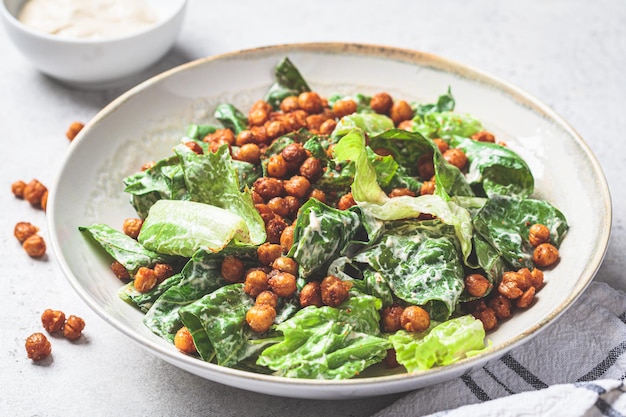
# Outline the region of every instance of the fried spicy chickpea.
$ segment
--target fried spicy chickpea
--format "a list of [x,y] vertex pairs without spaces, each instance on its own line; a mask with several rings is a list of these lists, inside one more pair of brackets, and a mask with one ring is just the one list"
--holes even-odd
[[187,327],[183,326],[176,333],[174,337],[174,344],[176,348],[185,353],[189,354],[193,354],[197,352],[191,333]]
[[289,113],[300,109],[297,96],[288,96],[282,100],[279,107],[285,113]]
[[484,330],[489,331],[493,329],[497,326],[498,320],[495,312],[492,308],[488,307],[482,302],[480,306],[473,311],[472,314],[474,317],[482,322]]
[[490,289],[491,289],[492,285],[487,278],[480,274],[470,274],[465,277],[464,281],[465,285],[465,289],[470,296],[477,297],[481,297],[485,296]]
[[40,229],[29,222],[18,222],[14,228],[14,235],[21,244],[29,237],[36,234]]
[[247,272],[245,276],[243,291],[252,297],[256,297],[260,293],[269,289],[268,280],[268,276],[266,272],[260,269],[252,269]]
[[246,162],[253,164],[259,164],[261,156],[261,152],[260,148],[257,144],[253,143],[247,143],[242,145],[239,149],[233,156],[234,159]]
[[44,359],[48,357],[51,353],[51,345],[47,338],[43,333],[38,332],[34,333],[27,338],[25,342],[25,347],[27,354],[28,358],[34,361],[39,361]]
[[461,170],[463,170],[467,164],[468,160],[466,155],[461,149],[455,148],[451,148],[446,150],[443,154],[444,159],[450,164],[456,167]]
[[297,275],[298,269],[298,263],[292,258],[285,256],[280,256],[271,264],[272,268],[280,271],[287,272],[293,275]]
[[122,230],[124,234],[136,240],[140,232],[143,224],[143,220],[136,218],[126,218],[123,223]]
[[288,195],[284,197],[286,203],[289,208],[289,211],[288,216],[295,218],[297,215],[298,211],[302,204],[302,202],[297,197],[289,195]]
[[272,212],[282,217],[285,217],[289,215],[290,210],[289,206],[286,201],[283,197],[274,197],[267,202],[267,205]]
[[310,191],[309,198],[313,198],[323,203],[326,203],[326,195],[323,190],[318,189],[314,189]]
[[279,241],[282,253],[288,253],[293,245],[294,241],[294,234],[295,226],[291,225],[286,227],[280,237]]
[[284,230],[287,226],[287,224],[281,216],[276,216],[267,222],[265,227],[267,238],[267,242],[278,245],[280,241],[280,238]]
[[511,300],[519,298],[530,286],[530,282],[526,276],[517,272],[512,271],[508,271],[503,273],[501,281],[498,287],[498,292],[507,298]]
[[381,92],[373,95],[370,100],[370,106],[376,113],[383,114],[389,114],[390,111],[393,104],[393,99],[389,94],[385,92]]
[[227,282],[232,283],[243,282],[245,275],[245,266],[242,260],[239,259],[234,256],[229,255],[224,258],[221,264],[221,275]]
[[276,217],[274,213],[268,205],[263,203],[264,204],[255,204],[255,208],[260,215],[266,225],[272,218]]
[[263,199],[267,201],[273,197],[282,196],[285,190],[282,181],[276,178],[265,177],[261,177],[256,180],[253,184],[254,191],[258,193]]
[[322,174],[322,166],[321,162],[318,158],[312,157],[307,157],[302,163],[299,168],[299,173],[310,181],[313,182],[320,178]]
[[255,304],[258,305],[267,305],[271,306],[275,308],[278,304],[278,294],[277,296],[274,292],[267,290],[258,294],[255,300]]
[[304,285],[300,292],[299,297],[299,301],[302,308],[313,305],[313,306],[320,307],[324,304],[322,300],[321,291],[321,287],[320,282],[316,281],[311,281]]
[[357,205],[356,204],[351,192],[349,192],[341,197],[338,201],[337,204],[337,208],[340,210],[346,210],[353,206]]
[[16,198],[24,198],[24,190],[26,186],[25,182],[21,180],[19,180],[12,183],[11,188],[12,192]]
[[227,127],[222,129],[217,129],[215,132],[207,134],[203,139],[203,141],[209,143],[214,142],[227,143],[232,146],[236,144],[236,138],[233,131]]
[[409,189],[407,188],[394,188],[388,194],[390,198],[405,196],[415,197],[415,193]]
[[27,201],[33,206],[40,207],[42,198],[47,189],[42,183],[35,179],[33,179],[24,187],[23,198]]
[[532,303],[535,297],[536,291],[535,287],[530,286],[516,301],[516,307],[523,309],[528,308]]
[[71,141],[73,141],[80,131],[84,128],[84,124],[80,122],[76,121],[71,123],[66,132],[66,138]]
[[297,288],[296,283],[296,277],[290,273],[277,270],[273,270],[269,275],[268,284],[271,289],[274,293],[280,297],[286,298],[289,297],[295,293]]
[[349,291],[352,285],[350,282],[345,282],[333,275],[329,275],[323,279],[320,286],[322,302],[326,305],[333,307],[337,307],[344,301],[349,298]]
[[320,113],[323,109],[323,103],[321,98],[318,93],[314,92],[302,92],[298,97],[298,102],[299,108],[305,111],[310,114],[315,114]]
[[424,181],[421,186],[420,189],[420,195],[430,195],[435,193],[435,189],[436,185],[435,181]]
[[332,108],[334,113],[337,118],[341,118],[356,112],[357,110],[357,103],[353,99],[349,98],[345,98],[335,102]]
[[418,158],[417,165],[418,173],[420,177],[424,179],[428,179],[432,178],[435,173],[433,158],[433,153],[427,153],[422,155]]
[[270,305],[265,304],[261,304],[252,306],[246,313],[246,321],[249,326],[254,332],[259,333],[263,333],[269,330],[273,323],[276,316],[276,312],[275,308]]
[[300,143],[293,143],[286,146],[281,152],[283,158],[287,163],[291,164],[295,164],[299,165],[308,157],[307,152],[303,145]]
[[[193,152],[201,156],[204,152],[202,147],[196,142],[194,141],[190,140],[183,143],[183,144]],[[209,144],[214,144],[217,142],[212,142]]]
[[135,275],[133,285],[136,290],[141,293],[145,293],[151,290],[156,286],[157,282],[157,278],[156,274],[153,269],[146,267],[140,267],[137,271]]
[[398,305],[393,305],[383,309],[381,313],[381,320],[382,328],[383,332],[394,333],[402,328],[401,318],[404,308]]
[[45,309],[41,316],[41,320],[43,328],[49,333],[53,333],[62,330],[65,323],[66,318],[64,312],[57,310]]
[[262,265],[267,266],[271,265],[274,261],[276,259],[282,255],[282,248],[279,244],[275,244],[266,242],[261,245],[257,248],[257,256],[259,261]]
[[30,257],[37,258],[44,256],[46,252],[46,244],[43,238],[39,234],[34,234],[25,239],[22,245],[24,250]]
[[43,194],[41,198],[40,204],[40,208],[45,212],[47,209],[47,204],[48,200],[49,192],[47,189]]
[[537,267],[542,268],[548,268],[554,266],[558,262],[559,258],[559,252],[557,248],[553,245],[549,243],[542,243],[535,248],[533,252],[533,261]]
[[422,308],[418,306],[413,305],[405,308],[402,313],[400,319],[401,325],[403,329],[409,332],[415,332],[427,330],[430,325],[430,317],[427,311]]
[[289,179],[284,182],[284,188],[286,193],[297,198],[304,198],[309,192],[311,187],[311,183],[306,177],[298,175],[294,175]]
[[491,133],[487,131],[480,131],[471,135],[471,139],[482,142],[486,142],[495,143],[495,136]]
[[174,274],[174,270],[172,266],[168,264],[164,263],[158,263],[154,265],[153,269],[156,276],[157,281],[157,285],[158,284],[162,282],[166,279],[170,277]]
[[110,266],[111,269],[117,278],[121,280],[126,280],[131,278],[129,272],[124,265],[117,261],[114,261]]
[[534,224],[529,228],[529,232],[528,239],[529,237],[529,242],[533,247],[537,247],[539,245],[543,243],[548,243],[550,240],[550,231],[548,227],[542,224]]
[[81,318],[74,315],[70,315],[66,320],[63,329],[63,336],[69,340],[77,340],[81,336],[83,331],[85,327],[85,321]]
[[281,178],[287,175],[289,167],[287,163],[283,158],[282,154],[277,154],[271,156],[268,161],[266,169],[267,169],[267,175],[271,177],[277,178]]
[[319,133],[322,135],[330,135],[335,129],[337,125],[337,122],[333,119],[327,119],[320,125],[319,129]]
[[389,112],[390,117],[393,121],[395,125],[397,125],[404,121],[413,118],[413,110],[408,102],[404,100],[398,100],[393,103]]
[[437,146],[439,150],[442,154],[449,149],[449,144],[444,140],[440,138],[437,138],[433,139],[433,141]]
[[512,316],[511,309],[512,305],[510,300],[502,295],[498,294],[487,302],[488,307],[494,311],[496,317],[500,320],[504,320]]
[[531,285],[538,291],[543,287],[544,283],[544,276],[543,271],[537,268],[534,268],[531,272]]

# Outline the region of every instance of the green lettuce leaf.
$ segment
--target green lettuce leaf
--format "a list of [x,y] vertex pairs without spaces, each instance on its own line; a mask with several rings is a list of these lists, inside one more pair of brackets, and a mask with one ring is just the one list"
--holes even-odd
[[443,366],[448,365],[484,349],[485,345],[484,341],[485,333],[481,322],[470,315],[466,315],[435,325],[423,332],[409,333],[401,330],[388,337],[396,352],[396,360],[410,372],[430,369],[435,366]]
[[307,83],[297,68],[287,56],[274,67],[274,76],[275,80],[265,95],[264,100],[271,104],[274,109],[278,109],[280,104],[283,99],[289,96],[297,96],[304,92],[311,91]]

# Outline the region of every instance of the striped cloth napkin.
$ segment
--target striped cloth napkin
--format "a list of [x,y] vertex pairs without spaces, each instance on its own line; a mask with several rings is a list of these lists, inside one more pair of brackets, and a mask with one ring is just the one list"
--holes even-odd
[[623,383],[626,371],[626,294],[600,282],[593,282],[581,296],[554,324],[543,331],[541,335],[480,368],[473,370],[454,380],[412,392],[375,414],[376,417],[405,416],[445,416],[449,417],[472,416],[557,416],[561,417],[598,416],[626,416],[626,388]]

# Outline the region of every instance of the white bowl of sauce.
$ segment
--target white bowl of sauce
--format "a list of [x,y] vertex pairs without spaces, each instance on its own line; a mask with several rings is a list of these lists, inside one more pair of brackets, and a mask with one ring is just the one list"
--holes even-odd
[[66,84],[86,88],[100,88],[113,85],[147,68],[166,54],[174,44],[183,22],[186,0],[1,0],[2,4],[0,11],[8,34],[18,49],[40,71]]

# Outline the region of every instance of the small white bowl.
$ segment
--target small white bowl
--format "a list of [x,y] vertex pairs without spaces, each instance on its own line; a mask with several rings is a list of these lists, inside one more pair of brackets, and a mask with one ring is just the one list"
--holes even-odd
[[91,39],[73,38],[45,33],[31,28],[19,21],[17,16],[26,0],[2,0],[0,11],[8,34],[17,48],[38,70],[66,84],[83,88],[101,88],[115,84],[149,67],[166,54],[174,44],[182,25],[187,0],[148,0],[147,2],[159,20],[147,28],[128,35],[113,38]]

